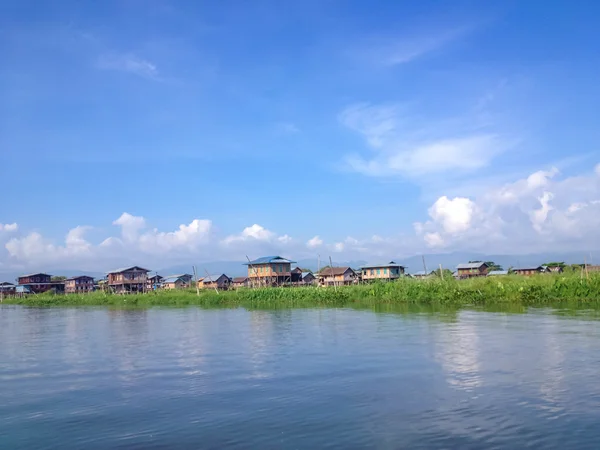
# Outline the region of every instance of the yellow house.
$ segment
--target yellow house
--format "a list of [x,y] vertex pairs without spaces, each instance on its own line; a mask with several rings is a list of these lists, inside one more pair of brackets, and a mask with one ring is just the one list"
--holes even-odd
[[253,286],[282,285],[280,284],[290,283],[292,278],[291,269],[291,264],[295,262],[284,258],[280,256],[265,256],[245,264],[248,269],[248,274],[249,284]]

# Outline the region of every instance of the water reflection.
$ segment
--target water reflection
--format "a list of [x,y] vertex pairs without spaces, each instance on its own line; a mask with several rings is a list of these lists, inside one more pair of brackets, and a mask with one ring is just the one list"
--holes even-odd
[[553,447],[594,448],[600,436],[600,389],[596,382],[600,366],[600,330],[597,326],[597,310],[567,312],[563,309],[498,307],[463,310],[433,305],[380,306],[369,310],[336,309],[262,310],[141,309],[111,310],[97,308],[43,309],[0,306],[0,416],[2,445],[8,448],[201,448],[321,448],[324,442],[340,448],[488,448]]

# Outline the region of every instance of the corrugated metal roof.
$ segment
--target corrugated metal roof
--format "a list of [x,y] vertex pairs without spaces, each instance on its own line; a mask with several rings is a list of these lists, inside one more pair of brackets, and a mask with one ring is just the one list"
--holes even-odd
[[150,272],[150,270],[144,268],[139,266],[132,266],[128,267],[122,268],[107,272],[107,274],[112,274],[119,273],[131,270],[135,268],[136,268],[142,271]]
[[539,270],[543,270],[542,266],[531,266],[527,267],[513,268],[513,271],[524,271]]
[[418,271],[412,274],[414,276],[427,276],[428,274],[428,272],[422,271]]
[[210,274],[200,280],[204,283],[210,282],[214,282],[218,281],[218,279],[224,276],[229,279],[229,278],[227,275],[223,274],[214,274],[210,275]]
[[76,276],[65,279],[65,281],[71,280],[75,280],[83,278],[88,278],[93,280],[93,277],[84,275],[79,275],[81,276]]
[[233,278],[232,282],[235,283],[243,283],[247,281],[248,279],[248,277],[246,276],[240,276],[242,277],[237,277]]
[[51,276],[51,275],[44,273],[34,273],[32,274],[20,275],[19,278],[25,277],[40,276]]
[[495,271],[490,271],[487,276],[507,275],[508,275],[508,270],[493,270]]
[[6,282],[0,282],[0,286],[14,286],[14,283]]
[[295,263],[295,261],[292,261],[284,258],[280,256],[265,256],[267,257],[262,257],[254,260],[247,263],[244,263],[244,265],[258,265],[262,264],[279,263]]
[[485,264],[484,262],[475,262],[471,263],[466,263],[460,264],[456,266],[456,269],[477,269],[481,267],[481,266]]
[[162,283],[174,283],[178,281],[179,280],[183,282],[185,281],[180,277],[172,276],[170,277],[164,278],[162,281]]
[[349,270],[353,272],[354,273],[353,269],[349,268],[351,267],[345,266],[347,267],[331,267],[325,268],[320,271],[318,275],[321,276],[331,276],[342,275],[348,271]]
[[308,277],[310,276],[314,278],[315,278],[315,275],[311,272],[310,272],[303,274],[303,278],[302,276],[303,279]]
[[372,264],[361,266],[361,269],[382,268],[397,267],[399,267],[406,268],[407,267],[393,261],[389,262],[384,264]]
[[18,285],[20,286],[16,286],[16,292],[19,293],[31,293],[31,289],[26,285]]

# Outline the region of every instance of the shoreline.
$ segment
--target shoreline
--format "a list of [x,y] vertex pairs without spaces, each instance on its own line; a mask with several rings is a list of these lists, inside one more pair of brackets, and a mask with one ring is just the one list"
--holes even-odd
[[203,290],[198,297],[195,289],[154,291],[149,293],[120,295],[98,291],[86,294],[40,294],[21,298],[15,297],[4,298],[2,303],[35,306],[183,306],[269,308],[372,306],[402,304],[433,304],[455,306],[498,304],[542,305],[551,303],[572,302],[589,304],[600,303],[600,274],[593,274],[588,277],[572,274],[544,274],[530,277],[514,276],[479,278],[464,280],[446,280],[436,279],[424,280],[402,279],[392,282],[333,287],[288,287],[228,290],[224,291]]

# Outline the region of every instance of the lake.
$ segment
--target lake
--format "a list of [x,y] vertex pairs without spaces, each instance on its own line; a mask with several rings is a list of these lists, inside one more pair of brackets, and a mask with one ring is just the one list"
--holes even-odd
[[600,324],[596,311],[532,309],[520,314],[471,310],[382,312],[346,309],[309,309],[258,311],[239,309],[175,309],[29,308],[0,305],[0,448],[70,449],[283,448],[288,449],[351,448],[598,448],[600,437]]

